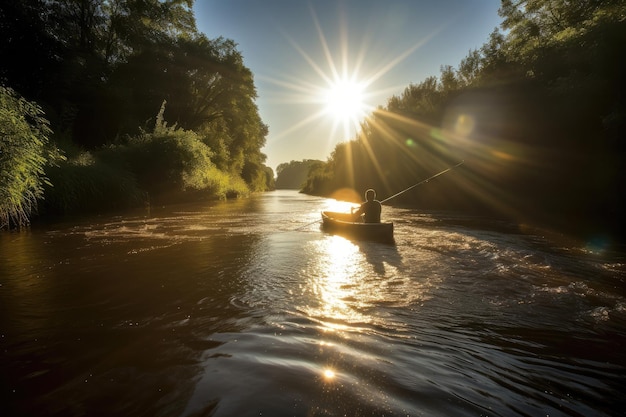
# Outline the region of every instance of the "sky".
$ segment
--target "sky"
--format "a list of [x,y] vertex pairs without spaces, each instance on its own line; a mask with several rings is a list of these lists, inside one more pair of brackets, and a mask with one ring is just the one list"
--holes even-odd
[[439,76],[441,67],[446,64],[456,68],[472,49],[477,49],[487,42],[490,34],[502,22],[497,13],[501,0],[195,0],[194,12],[198,29],[212,39],[221,36],[235,41],[247,67],[252,71],[258,96],[256,101],[262,121],[270,128],[263,151],[267,156],[266,164],[275,171],[278,164],[307,159],[327,160],[337,143],[353,139],[359,122],[377,106],[386,106],[389,97],[400,95],[407,86],[420,83],[430,76]]

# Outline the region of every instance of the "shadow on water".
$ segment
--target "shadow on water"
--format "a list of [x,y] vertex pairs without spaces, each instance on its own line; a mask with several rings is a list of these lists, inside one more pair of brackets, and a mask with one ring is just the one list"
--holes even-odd
[[353,241],[359,248],[360,252],[364,254],[366,261],[372,266],[375,273],[384,278],[388,272],[385,268],[389,266],[398,269],[402,269],[403,265],[403,260],[401,255],[398,250],[397,246],[394,244],[383,243],[370,241]]

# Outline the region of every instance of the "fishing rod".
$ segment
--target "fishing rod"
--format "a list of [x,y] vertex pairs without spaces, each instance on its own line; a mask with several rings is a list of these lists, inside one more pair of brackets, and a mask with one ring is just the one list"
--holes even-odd
[[319,220],[314,221],[298,227],[292,230],[293,231],[298,231],[308,226],[318,223],[322,222],[322,220],[318,219]]
[[461,162],[442,171],[405,189],[381,201],[381,204],[386,202],[412,189],[418,186],[428,182],[433,179],[450,171],[455,168],[456,168],[464,163],[464,161],[461,161]]

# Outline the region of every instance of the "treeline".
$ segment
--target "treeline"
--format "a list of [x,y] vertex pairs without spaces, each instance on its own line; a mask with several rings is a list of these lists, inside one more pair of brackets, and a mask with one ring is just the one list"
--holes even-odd
[[[0,3],[0,121],[2,125],[0,180],[0,227],[25,224],[38,201],[45,200],[39,211],[49,213],[70,213],[136,204],[140,201],[178,197],[190,190],[207,198],[235,196],[273,188],[274,174],[265,164],[266,156],[261,152],[268,130],[259,115],[255,100],[257,96],[253,78],[234,42],[225,38],[208,39],[196,29],[191,0],[146,1],[128,0],[101,1],[25,0]],[[19,186],[10,178],[25,177]]]
[[622,137],[626,129],[626,62],[622,57],[626,42],[626,3],[620,0],[582,0],[575,2],[557,2],[546,0],[529,0],[518,2],[503,0],[499,12],[504,22],[480,49],[470,51],[457,68],[442,66],[440,75],[406,87],[401,95],[392,97],[362,123],[360,133],[352,141],[338,145],[328,160],[309,175],[303,192],[328,196],[342,187],[354,188],[361,193],[365,188],[375,187],[381,200],[461,160],[466,162],[455,171],[398,197],[394,202],[429,209],[467,210],[504,216],[523,222],[534,222],[585,235],[626,236],[623,219],[626,145]]
[[293,160],[288,163],[282,163],[277,166],[276,173],[275,187],[279,189],[302,189],[304,186],[310,171],[319,167],[324,163],[318,160],[306,160],[298,161]]

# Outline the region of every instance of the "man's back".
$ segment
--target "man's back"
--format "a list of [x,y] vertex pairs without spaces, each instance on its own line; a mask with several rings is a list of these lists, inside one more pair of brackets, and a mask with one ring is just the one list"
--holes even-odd
[[361,209],[358,211],[364,213],[364,222],[369,223],[380,223],[382,206],[378,200],[371,200],[367,201],[361,205]]

